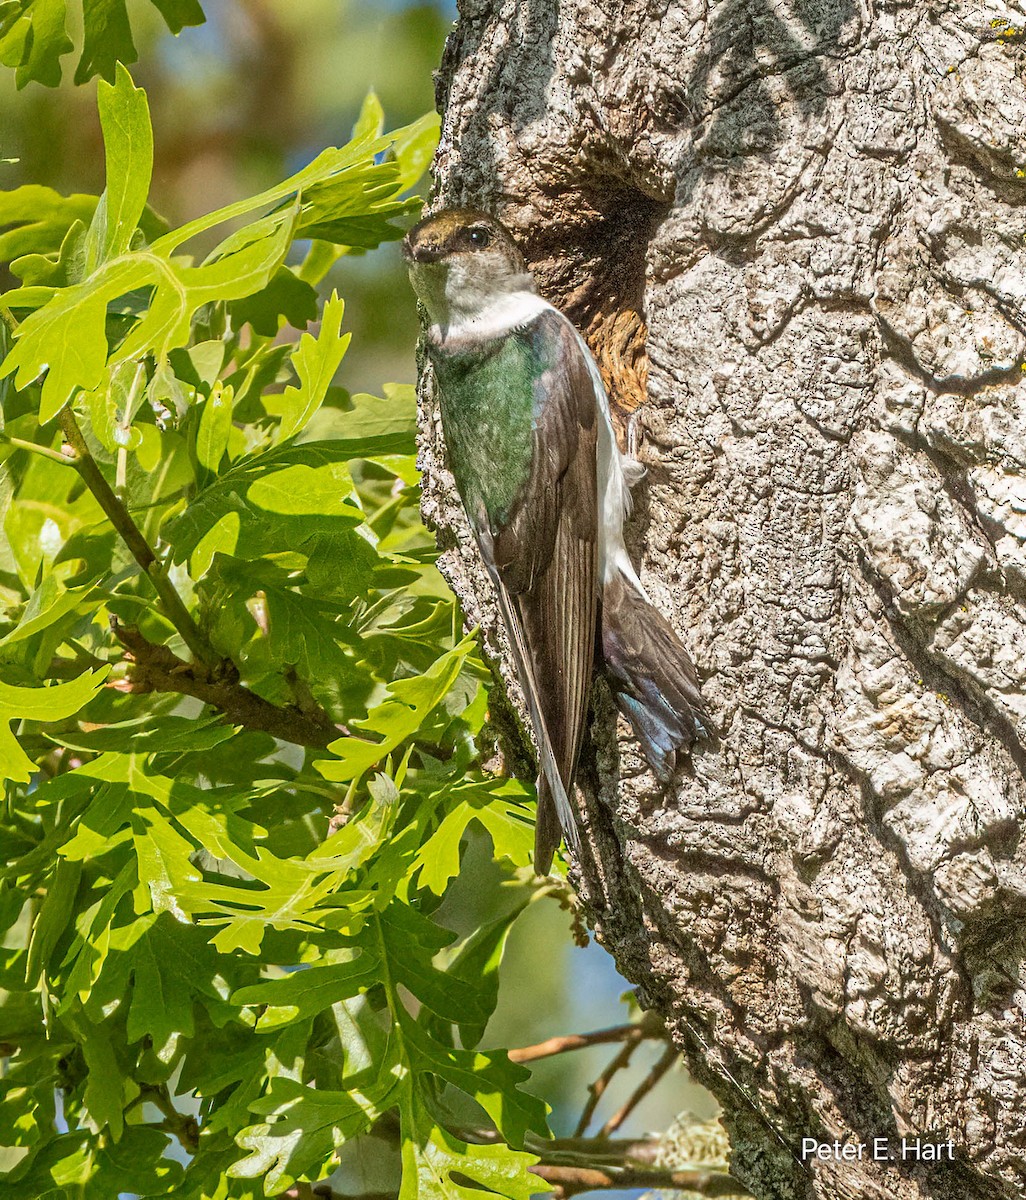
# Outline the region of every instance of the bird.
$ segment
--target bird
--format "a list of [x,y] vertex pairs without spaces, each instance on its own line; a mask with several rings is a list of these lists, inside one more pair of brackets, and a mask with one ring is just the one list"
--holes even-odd
[[575,855],[580,853],[580,834],[571,797],[588,714],[593,668],[600,666],[657,779],[668,782],[679,760],[710,727],[694,664],[670,624],[650,600],[627,553],[622,527],[631,507],[630,487],[645,473],[642,464],[619,449],[602,379],[587,344],[568,318],[542,297],[511,232],[497,218],[479,209],[453,207],[430,213],[407,232],[402,247],[413,288],[427,313],[426,352],[432,367],[449,467],[495,592],[533,729],[539,760],[534,870],[546,876],[562,835]]

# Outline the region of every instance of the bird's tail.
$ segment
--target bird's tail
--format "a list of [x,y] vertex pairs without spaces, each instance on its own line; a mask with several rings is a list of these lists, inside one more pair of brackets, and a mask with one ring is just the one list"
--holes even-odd
[[662,782],[668,780],[676,767],[678,752],[687,753],[697,738],[711,730],[711,722],[704,707],[694,664],[666,619],[645,597],[636,581],[620,570],[603,586],[601,626],[603,662],[618,708],[627,717],[653,771]]

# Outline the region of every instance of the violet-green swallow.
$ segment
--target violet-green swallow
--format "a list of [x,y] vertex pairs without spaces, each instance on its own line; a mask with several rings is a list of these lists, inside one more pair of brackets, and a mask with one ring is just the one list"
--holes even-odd
[[449,464],[486,567],[494,583],[533,726],[539,755],[535,869],[547,874],[562,831],[572,849],[579,849],[577,823],[570,799],[586,718],[593,665],[598,654],[620,710],[627,716],[654,772],[665,781],[708,723],[693,663],[665,618],[651,604],[627,554],[621,530],[630,506],[629,487],[644,471],[618,449],[601,375],[584,341],[567,318],[540,297],[510,232],[492,216],[472,209],[448,209],[427,217],[408,232],[403,247],[414,288],[428,313],[427,352],[433,367]]

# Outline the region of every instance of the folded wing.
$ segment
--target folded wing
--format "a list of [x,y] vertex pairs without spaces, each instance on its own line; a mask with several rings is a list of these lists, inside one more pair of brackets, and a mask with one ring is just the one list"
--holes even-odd
[[503,523],[490,529],[490,545],[482,547],[498,587],[502,607],[539,746],[540,770],[535,865],[540,874],[547,872],[562,830],[575,849],[579,843],[575,816],[570,798],[588,707],[595,643],[598,583],[597,519],[596,404],[593,382],[572,326],[556,310],[547,310],[514,336],[527,340],[536,365],[531,472]]

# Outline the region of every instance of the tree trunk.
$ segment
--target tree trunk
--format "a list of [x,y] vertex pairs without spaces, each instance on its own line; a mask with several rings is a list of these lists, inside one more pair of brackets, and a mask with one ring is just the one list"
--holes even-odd
[[[438,201],[491,207],[514,229],[545,294],[586,332],[620,412],[642,404],[649,475],[638,489],[630,542],[647,588],[692,649],[719,732],[668,790],[659,789],[597,684],[591,748],[582,769],[589,829],[577,881],[599,936],[648,1004],[664,1014],[694,1073],[723,1103],[739,1176],[762,1198],[1021,1197],[1026,1186],[1026,997],[1019,967],[1026,941],[1026,783],[1026,365],[1026,97],[1022,8],[944,0],[465,0],[438,79],[446,119],[437,163]],[[448,549],[444,565],[472,620],[483,625],[515,708],[519,702],[490,594],[445,470],[436,420],[424,406],[425,508]],[[860,1158],[803,1156],[803,1138],[865,1146]],[[938,1147],[931,1160],[902,1154],[902,1137]],[[874,1139],[886,1139],[890,1158],[874,1158]]]

